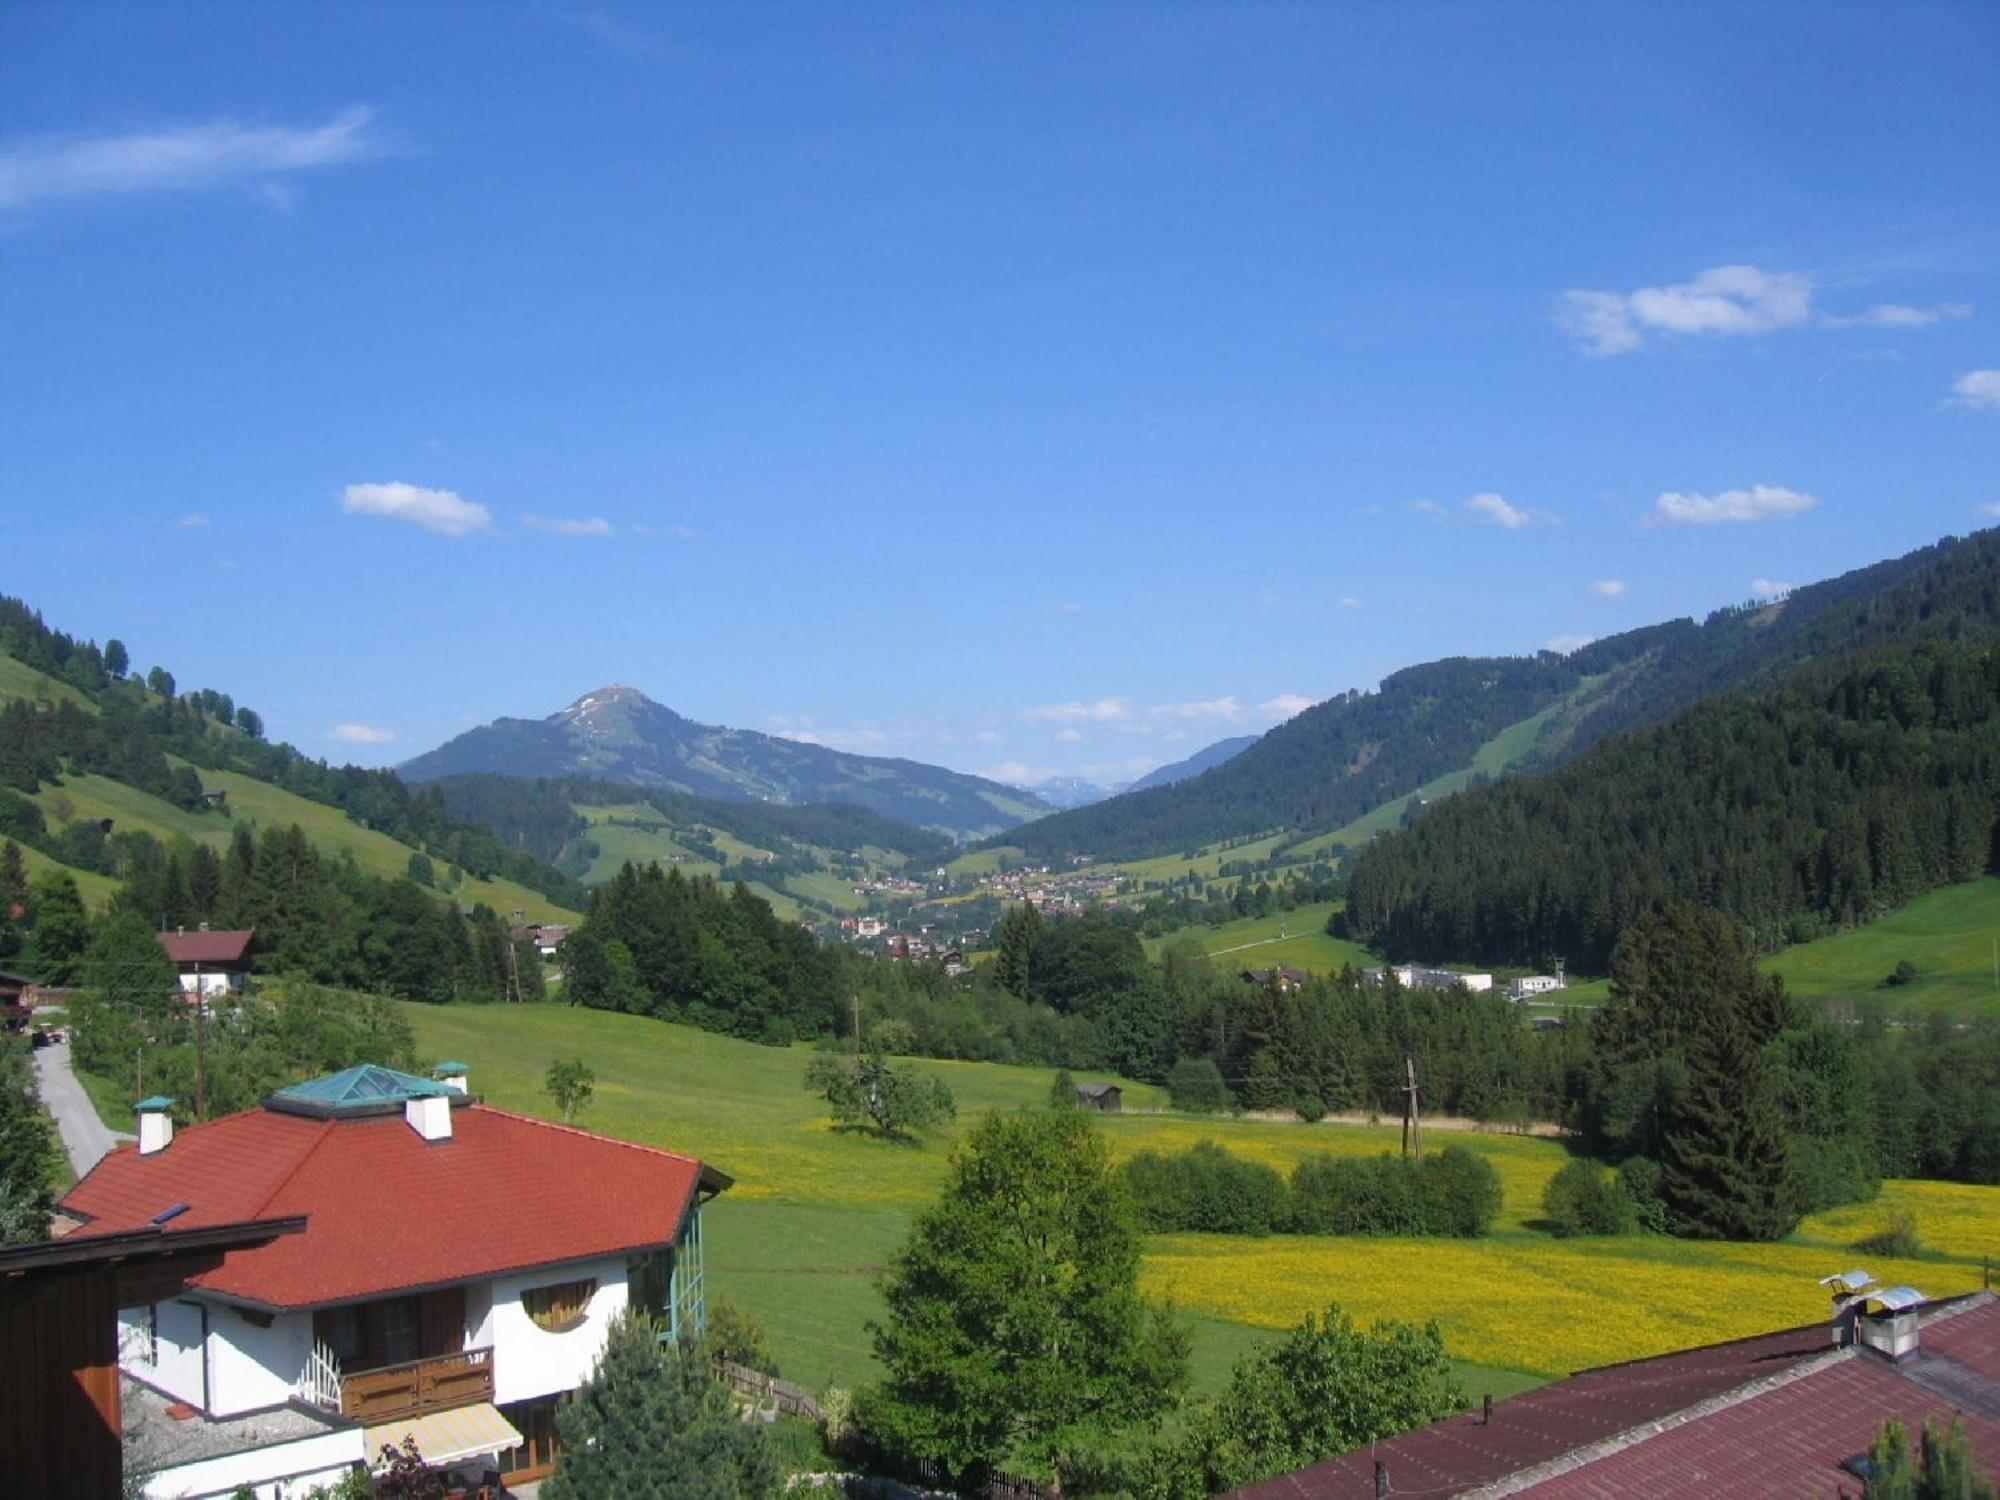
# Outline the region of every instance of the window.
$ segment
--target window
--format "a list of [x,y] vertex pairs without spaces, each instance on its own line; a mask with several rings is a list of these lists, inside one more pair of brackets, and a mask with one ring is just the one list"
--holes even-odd
[[566,1332],[580,1325],[585,1319],[590,1300],[597,1290],[598,1282],[593,1278],[555,1284],[523,1291],[521,1298],[522,1306],[536,1326],[552,1333]]

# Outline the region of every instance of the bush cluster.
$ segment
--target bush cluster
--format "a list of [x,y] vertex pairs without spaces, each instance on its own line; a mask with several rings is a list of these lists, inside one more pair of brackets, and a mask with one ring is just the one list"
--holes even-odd
[[1488,1161],[1465,1148],[1452,1146],[1414,1163],[1389,1155],[1372,1158],[1338,1157],[1323,1153],[1301,1160],[1288,1183],[1274,1168],[1238,1158],[1215,1144],[1206,1142],[1174,1156],[1148,1151],[1133,1157],[1121,1168],[1146,1228],[1157,1232],[1286,1233],[1476,1237],[1488,1231],[1499,1211],[1501,1192],[1498,1174]]
[[1553,1232],[1560,1237],[1630,1233],[1638,1227],[1638,1209],[1622,1180],[1591,1161],[1576,1157],[1565,1164],[1550,1181],[1544,1193],[1543,1210]]

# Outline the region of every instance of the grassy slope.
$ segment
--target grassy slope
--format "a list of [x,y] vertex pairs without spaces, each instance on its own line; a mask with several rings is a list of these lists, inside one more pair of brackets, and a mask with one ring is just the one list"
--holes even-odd
[[1164,939],[1147,940],[1148,951],[1156,954],[1166,943],[1192,936],[1217,960],[1247,967],[1293,966],[1315,972],[1332,972],[1350,963],[1359,968],[1373,967],[1380,960],[1359,945],[1329,936],[1323,929],[1334,906],[1331,902],[1300,907],[1293,912],[1257,918],[1244,918],[1212,928],[1196,927],[1181,930]]
[[[1505,1392],[1582,1367],[1814,1319],[1824,1311],[1815,1278],[1852,1259],[1851,1242],[1902,1207],[1913,1211],[1932,1258],[1870,1264],[1876,1274],[1941,1295],[1978,1286],[1980,1254],[2000,1252],[2000,1190],[1919,1183],[1892,1183],[1878,1203],[1817,1218],[1779,1246],[1704,1245],[1647,1238],[1557,1241],[1527,1226],[1564,1152],[1558,1143],[1518,1136],[1452,1136],[1496,1163],[1506,1191],[1501,1229],[1483,1242],[1174,1236],[1153,1240],[1144,1269],[1148,1286],[1198,1318],[1200,1373],[1215,1382],[1242,1346],[1338,1296],[1361,1317],[1437,1318],[1473,1389]],[[866,1382],[873,1370],[865,1323],[880,1311],[873,1281],[943,1177],[947,1140],[892,1146],[832,1131],[803,1088],[804,1049],[771,1050],[637,1018],[553,1007],[407,1008],[425,1054],[466,1059],[475,1089],[502,1106],[547,1115],[539,1080],[553,1056],[581,1056],[598,1073],[597,1096],[583,1122],[594,1129],[700,1155],[738,1179],[711,1211],[709,1269],[714,1291],[746,1304],[768,1327],[785,1369],[812,1386]],[[1370,1153],[1396,1148],[1395,1129],[1210,1120],[1133,1113],[1104,1122],[1115,1155],[1213,1140],[1284,1169],[1310,1150]],[[1051,1080],[1044,1070],[926,1062],[958,1096],[961,1128],[989,1109],[1039,1106]],[[1159,1091],[1131,1085],[1128,1110],[1157,1107]]]
[[[1786,950],[1769,961],[1768,967],[1784,976],[1789,990],[1804,997],[1831,1002],[1877,999],[1894,1011],[1967,1013],[2000,1009],[2000,987],[1995,984],[1994,944],[2000,936],[2000,879],[1986,877],[1929,893],[1897,911],[1859,928]],[[1882,987],[1881,980],[1906,959],[1919,973],[1914,983],[1892,989]]]
[[42,673],[11,657],[0,653],[0,699],[23,697],[39,703],[52,703],[68,700],[94,714],[95,706],[87,697],[66,683]]
[[31,880],[44,871],[60,871],[68,874],[75,881],[88,908],[94,911],[101,911],[118,889],[118,882],[99,874],[64,864],[36,850],[21,846],[25,864]]

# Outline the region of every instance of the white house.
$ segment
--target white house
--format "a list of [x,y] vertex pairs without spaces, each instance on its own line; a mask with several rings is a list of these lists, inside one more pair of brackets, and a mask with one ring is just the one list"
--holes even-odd
[[1565,988],[1565,981],[1561,975],[1532,975],[1515,979],[1508,984],[1508,995],[1510,999],[1519,1002]]
[[259,1108],[176,1132],[163,1098],[141,1105],[139,1145],[112,1153],[70,1191],[59,1206],[85,1237],[165,1222],[186,1228],[275,1215],[306,1215],[305,1232],[227,1256],[172,1300],[120,1311],[128,1465],[149,1470],[148,1496],[221,1497],[247,1485],[263,1500],[290,1500],[413,1436],[424,1458],[519,1483],[548,1474],[556,1456],[555,1402],[589,1375],[612,1317],[633,1302],[654,1311],[669,1331],[705,1322],[700,1205],[730,1181],[696,1160],[493,1109],[464,1091],[463,1068],[444,1082],[365,1065],[277,1091]]
[[212,930],[205,923],[192,933],[185,928],[156,934],[159,942],[176,966],[183,993],[211,998],[242,990],[251,967],[250,952],[255,936],[253,929]]
[[[1451,971],[1410,964],[1390,966],[1386,971],[1394,975],[1402,989],[1443,989],[1462,984],[1469,991],[1475,993],[1491,992],[1494,977],[1489,973]],[[1368,970],[1365,976],[1371,983],[1382,984],[1385,969]]]

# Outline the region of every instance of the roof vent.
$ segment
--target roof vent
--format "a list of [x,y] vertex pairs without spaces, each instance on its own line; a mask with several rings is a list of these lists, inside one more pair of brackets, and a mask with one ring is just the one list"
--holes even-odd
[[426,1096],[412,1097],[405,1102],[405,1121],[427,1142],[449,1141],[452,1137],[451,1099],[448,1093]]
[[174,1130],[171,1108],[176,1101],[170,1097],[156,1095],[140,1101],[136,1107],[139,1125],[139,1151],[141,1155],[155,1154],[166,1149],[172,1142]]
[[468,1069],[465,1063],[454,1061],[445,1061],[437,1064],[431,1069],[432,1076],[448,1088],[459,1094],[468,1093]]
[[1918,1353],[1920,1325],[1918,1310],[1927,1299],[1915,1289],[1905,1285],[1866,1292],[1857,1299],[1863,1306],[1855,1321],[1856,1339],[1861,1345],[1897,1362],[1912,1358]]

